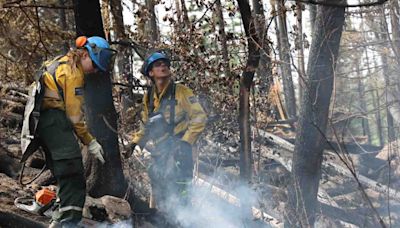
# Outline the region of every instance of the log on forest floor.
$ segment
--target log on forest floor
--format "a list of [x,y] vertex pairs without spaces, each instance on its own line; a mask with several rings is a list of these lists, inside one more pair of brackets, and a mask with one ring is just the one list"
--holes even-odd
[[[327,193],[325,189],[319,187],[318,199],[321,210],[322,213],[331,218],[338,220],[343,224],[346,224],[350,226],[356,225],[361,227],[367,224],[373,224],[373,220],[362,215],[360,215],[354,212],[351,212],[339,206],[337,202]],[[264,158],[271,159],[279,163],[284,167],[290,172],[292,164],[291,162],[292,152],[290,149],[294,149],[294,145],[274,135],[267,133],[273,136],[280,142],[279,147],[283,147],[284,150],[277,151],[273,149],[266,146],[257,146],[257,149],[261,149],[261,156]],[[228,149],[223,147],[219,147],[220,150],[226,151]],[[208,140],[208,144],[212,146],[215,144]],[[208,170],[212,170],[211,169],[210,165],[207,165]]]
[[[390,196],[390,198],[399,202],[400,202],[400,192],[385,185],[357,173],[357,177],[359,181],[363,186],[371,189],[377,192]],[[295,151],[294,150],[294,145],[281,138],[277,136],[261,130],[259,130],[261,136],[265,138],[268,142],[272,144],[283,148],[291,152]],[[324,161],[322,166],[326,169],[333,169],[338,173],[351,179],[355,179],[352,173],[349,169],[335,163],[328,161]]]
[[[196,176],[195,175],[194,181],[194,185],[197,186],[205,187],[210,189],[210,192],[216,195],[220,198],[229,203],[237,207],[241,207],[241,201],[239,198],[232,194],[213,184],[202,177]],[[260,209],[256,207],[252,206],[251,209],[252,214],[254,218],[259,219],[265,222],[273,227],[283,227],[283,223],[279,220],[268,214]]]

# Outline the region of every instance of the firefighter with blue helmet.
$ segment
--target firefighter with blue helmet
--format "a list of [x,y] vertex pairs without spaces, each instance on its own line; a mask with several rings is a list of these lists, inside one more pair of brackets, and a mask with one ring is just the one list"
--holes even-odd
[[[51,227],[76,227],[82,217],[82,212],[86,195],[86,183],[81,151],[78,139],[86,146],[89,154],[97,158],[99,162],[104,163],[104,153],[102,147],[89,131],[85,122],[83,109],[84,95],[84,75],[95,73],[99,71],[104,72],[110,70],[113,64],[113,58],[116,53],[110,46],[106,40],[101,37],[77,37],[76,42],[76,48],[72,49],[65,55],[44,63],[44,70],[41,76],[44,89],[44,94],[40,105],[40,115],[35,135],[46,154],[46,162],[57,182],[58,186],[57,195],[59,199],[58,208],[53,215]],[[23,153],[27,149],[29,145],[23,146]]]
[[151,153],[152,161],[148,171],[151,179],[152,192],[157,208],[168,211],[168,207],[173,207],[176,202],[187,203],[186,199],[187,188],[190,184],[193,176],[193,165],[192,148],[198,138],[203,131],[207,121],[207,117],[205,112],[191,89],[183,85],[174,82],[170,69],[171,64],[168,56],[161,51],[157,51],[148,56],[145,60],[141,69],[142,73],[151,79],[152,85],[144,96],[143,102],[142,121],[142,125],[140,131],[134,133],[132,147],[134,149],[139,149],[145,147],[150,144],[149,149]]

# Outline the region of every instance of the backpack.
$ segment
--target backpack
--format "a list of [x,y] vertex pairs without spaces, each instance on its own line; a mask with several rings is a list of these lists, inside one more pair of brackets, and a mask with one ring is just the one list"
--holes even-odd
[[45,89],[43,78],[44,73],[46,72],[52,75],[54,81],[58,89],[61,98],[64,100],[63,91],[61,87],[57,82],[56,78],[55,73],[59,65],[67,63],[64,61],[58,61],[63,56],[59,56],[54,59],[48,64],[44,63],[36,73],[35,76],[34,81],[29,88],[29,92],[27,102],[25,106],[24,116],[22,129],[21,134],[21,143],[22,155],[21,162],[25,162],[40,146],[39,138],[36,133],[37,127],[39,122],[41,106],[43,101]]

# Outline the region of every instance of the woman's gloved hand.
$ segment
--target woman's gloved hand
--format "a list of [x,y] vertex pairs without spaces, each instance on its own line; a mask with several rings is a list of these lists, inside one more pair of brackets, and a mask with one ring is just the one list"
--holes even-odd
[[101,145],[98,143],[96,139],[93,139],[88,146],[88,152],[95,156],[96,160],[97,159],[103,164],[105,163],[104,156],[104,152]]

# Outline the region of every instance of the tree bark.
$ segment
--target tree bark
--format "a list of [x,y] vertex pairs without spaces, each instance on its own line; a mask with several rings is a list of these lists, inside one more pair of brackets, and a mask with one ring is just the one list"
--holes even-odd
[[260,81],[260,91],[265,91],[268,93],[272,84],[273,80],[272,75],[272,67],[270,55],[270,50],[269,41],[267,35],[268,31],[265,22],[264,8],[262,4],[262,0],[252,0],[253,5],[256,16],[256,24],[258,32],[259,41],[260,41],[259,45],[261,46],[260,55],[260,64],[257,70],[257,75]]
[[[102,146],[104,150],[106,163],[102,165],[92,156],[88,155],[84,161],[87,174],[87,191],[93,197],[99,197],[107,194],[121,197],[123,195],[127,185],[123,174],[118,142],[117,127],[117,115],[113,101],[110,74],[105,74],[97,73],[85,76],[85,114],[89,130]],[[100,9],[100,5],[98,0],[79,1],[74,1],[74,9],[75,15],[77,36],[85,35],[88,36],[98,36],[105,37]]]
[[302,16],[303,4],[299,2],[296,3],[297,7],[296,9],[297,19],[297,30],[298,28],[297,35],[297,41],[296,48],[298,51],[298,73],[299,99],[301,102],[303,95],[304,84],[303,81],[305,77],[305,70],[304,49],[303,29],[302,20],[303,22]]
[[221,0],[216,0],[216,8],[218,20],[219,30],[219,35],[221,43],[221,48],[223,60],[223,64],[224,72],[226,78],[230,78],[231,76],[229,62],[228,50],[227,41],[225,30],[225,27],[223,14]]
[[157,41],[159,40],[159,34],[158,30],[156,17],[154,4],[154,0],[146,0],[146,7],[150,15],[150,17],[146,24],[147,24],[147,28],[146,31],[151,42],[153,44]]
[[[385,98],[385,102],[388,102],[388,90],[390,90],[390,84],[391,84],[388,59],[387,55],[385,52],[381,52],[381,59],[382,63],[383,71],[385,86],[385,90],[384,94]],[[385,109],[386,113],[386,117],[388,142],[389,143],[395,140],[395,136],[394,121],[392,114],[390,112],[388,104]],[[383,40],[388,40],[387,29],[386,29],[384,24],[382,22],[380,25],[381,36],[379,33],[375,33],[375,37],[376,37]],[[396,12],[395,8],[396,4],[391,6],[391,15]],[[390,16],[392,17],[392,25],[394,24],[393,20],[398,17],[394,16]],[[393,30],[393,39],[397,33]],[[382,11],[382,17],[385,17],[384,13]],[[393,50],[394,52],[398,52],[398,48],[397,50]],[[399,26],[398,21],[397,24]]]
[[279,56],[280,56],[281,64],[282,77],[283,87],[285,98],[285,102],[288,118],[296,118],[296,103],[294,87],[292,77],[291,69],[290,46],[288,38],[287,28],[286,21],[286,9],[284,0],[277,0],[278,18],[278,37],[280,41]]
[[[60,28],[61,26],[62,30],[67,31],[68,29],[68,27],[66,17],[65,9],[59,9]],[[66,54],[68,51],[69,47],[67,42],[65,41],[63,44],[63,50]],[[60,0],[58,1],[61,7],[65,5],[65,0]]]
[[[390,13],[392,32],[392,41],[394,44],[396,50],[394,50],[394,53],[395,51],[397,59],[400,55],[400,34],[399,13],[400,13],[398,0],[391,0],[390,3]],[[396,61],[400,61],[399,59]]]
[[381,148],[384,144],[384,141],[382,131],[382,126],[380,105],[381,105],[379,98],[379,92],[380,91],[376,90],[372,92],[373,108],[377,110],[375,116],[377,127],[377,133],[379,141],[379,146],[381,146]]
[[183,23],[186,28],[190,28],[190,20],[189,20],[187,8],[185,4],[185,0],[180,0],[181,4],[182,16],[183,16],[182,20],[183,18]]
[[238,4],[247,40],[247,48],[248,56],[246,65],[240,78],[240,93],[239,116],[240,138],[240,175],[243,180],[250,180],[252,173],[252,158],[251,147],[250,120],[249,122],[250,110],[249,100],[250,94],[250,89],[252,85],[255,72],[258,66],[260,58],[259,54],[260,50],[256,44],[258,43],[258,38],[255,25],[251,13],[250,5],[247,0],[238,0]]
[[[340,42],[344,21],[344,17],[345,9],[337,7],[319,6],[312,41],[307,71],[307,77],[301,109],[299,117],[299,127],[296,133],[296,138],[292,168],[292,185],[288,185],[288,203],[286,208],[285,223],[288,227],[313,227],[315,220],[315,211],[317,204],[317,195],[321,174],[322,154],[325,143],[324,135],[326,130],[328,118],[330,101],[333,88],[334,69],[338,55]],[[324,0],[327,2],[333,2],[333,0]]]
[[315,26],[316,17],[317,11],[317,5],[310,4],[308,5],[309,9],[310,24],[311,30],[311,34],[314,34]]
[[371,135],[368,118],[368,113],[366,101],[365,96],[365,91],[364,84],[362,79],[362,75],[360,75],[359,64],[357,64],[357,71],[359,75],[358,82],[358,92],[360,104],[360,108],[363,115],[362,122],[362,124],[363,136],[367,136],[368,142],[370,145],[371,143]]

